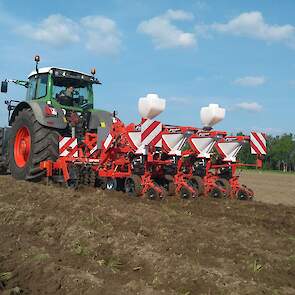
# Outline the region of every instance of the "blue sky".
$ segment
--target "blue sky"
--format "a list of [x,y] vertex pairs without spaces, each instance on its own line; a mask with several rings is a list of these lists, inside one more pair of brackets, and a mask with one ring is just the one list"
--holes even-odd
[[[231,132],[257,130],[275,134],[286,132],[295,132],[295,121],[294,117],[295,105],[295,2],[291,0],[279,1],[231,0],[193,1],[150,0],[68,1],[64,0],[38,1],[27,0],[25,6],[14,0],[0,0],[0,79],[11,78],[24,79],[34,66],[33,57],[37,52],[42,57],[41,65],[67,67],[89,72],[91,67],[96,66],[97,76],[104,83],[95,89],[95,106],[102,109],[117,110],[120,118],[127,122],[138,122],[137,100],[148,93],[156,93],[167,100],[167,108],[160,118],[165,123],[200,126],[199,112],[201,107],[215,102],[227,109],[226,119],[215,127]],[[15,98],[24,98],[24,90],[11,85],[9,91],[9,96]],[[6,124],[6,113],[3,109],[5,95],[0,94],[2,107],[0,121],[1,125]]]

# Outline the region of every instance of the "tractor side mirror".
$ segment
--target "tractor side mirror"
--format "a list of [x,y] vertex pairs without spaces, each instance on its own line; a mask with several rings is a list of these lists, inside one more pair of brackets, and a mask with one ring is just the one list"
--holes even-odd
[[7,93],[8,87],[8,82],[6,81],[2,81],[1,84],[1,92],[3,93]]

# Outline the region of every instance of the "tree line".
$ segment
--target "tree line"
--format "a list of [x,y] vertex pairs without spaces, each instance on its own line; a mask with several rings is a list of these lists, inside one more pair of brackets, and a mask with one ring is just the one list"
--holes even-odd
[[[295,171],[295,135],[290,133],[291,134],[285,134],[278,136],[267,135],[267,154],[264,159],[263,169],[270,170],[280,170],[285,172],[289,172]],[[238,157],[241,162],[251,163],[255,163],[256,159],[255,156],[251,155],[250,150],[250,144],[248,143],[243,146],[243,148],[239,153]],[[238,133],[237,135],[242,135],[242,133]]]

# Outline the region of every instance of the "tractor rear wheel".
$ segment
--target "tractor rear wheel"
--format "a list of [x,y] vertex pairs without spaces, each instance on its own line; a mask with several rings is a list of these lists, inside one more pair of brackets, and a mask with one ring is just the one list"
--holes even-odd
[[59,137],[59,133],[54,129],[42,126],[36,119],[32,110],[30,109],[23,109],[18,114],[12,124],[9,148],[9,163],[12,176],[21,180],[32,180],[39,181],[45,174],[45,170],[40,169],[40,163],[43,161],[50,160],[55,161],[59,155],[58,151]]

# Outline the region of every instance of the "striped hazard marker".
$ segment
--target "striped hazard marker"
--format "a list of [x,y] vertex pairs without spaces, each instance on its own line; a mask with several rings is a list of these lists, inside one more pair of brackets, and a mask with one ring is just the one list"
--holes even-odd
[[59,146],[59,153],[60,157],[67,157],[65,156],[72,157],[78,157],[78,145],[77,138],[73,137],[60,137]]
[[95,146],[94,144],[94,147],[89,151],[89,155],[91,156],[95,155],[94,154],[98,149],[97,143]]
[[111,145],[113,137],[111,134],[109,134],[103,144],[104,148],[107,150]]
[[266,134],[264,133],[255,132],[251,132],[250,137],[251,154],[264,155],[268,154],[267,153],[266,142]]
[[141,145],[144,146],[150,145],[158,147],[162,147],[162,124],[158,121],[156,121],[148,119],[143,119],[143,121],[141,125]]

